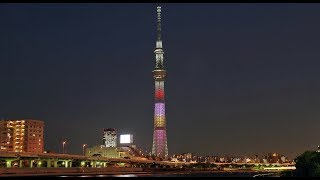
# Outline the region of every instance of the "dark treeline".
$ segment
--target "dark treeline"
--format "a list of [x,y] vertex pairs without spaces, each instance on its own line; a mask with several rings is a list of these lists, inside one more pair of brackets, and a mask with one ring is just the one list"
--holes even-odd
[[320,152],[318,151],[306,151],[300,155],[295,159],[296,165],[296,170],[292,171],[286,171],[282,172],[282,175],[285,176],[289,176],[308,177],[320,177]]

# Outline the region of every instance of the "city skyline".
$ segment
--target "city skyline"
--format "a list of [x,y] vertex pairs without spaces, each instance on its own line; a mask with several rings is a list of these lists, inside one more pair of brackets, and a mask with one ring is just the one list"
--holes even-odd
[[[319,85],[320,73],[317,68],[320,64],[319,26],[320,4],[170,4],[162,3],[162,8],[164,21],[162,25],[163,40],[166,53],[166,68],[170,77],[166,82],[166,104],[168,144],[171,155],[188,152],[200,155],[236,155],[265,154],[271,152],[280,153],[292,158],[308,149],[314,149],[319,143],[320,132],[317,131],[320,105]],[[46,125],[44,132],[45,149],[60,152],[62,148],[62,142],[67,140],[67,152],[82,154],[82,144],[90,146],[101,144],[101,134],[104,128],[115,128],[119,134],[127,133],[132,134],[134,143],[140,148],[151,151],[152,145],[154,104],[152,70],[154,66],[154,43],[156,39],[156,15],[154,11],[159,4],[110,4],[0,4],[0,18],[3,28],[0,29],[0,66],[2,70],[0,98],[2,102],[0,108],[0,119],[38,119],[44,121]]]

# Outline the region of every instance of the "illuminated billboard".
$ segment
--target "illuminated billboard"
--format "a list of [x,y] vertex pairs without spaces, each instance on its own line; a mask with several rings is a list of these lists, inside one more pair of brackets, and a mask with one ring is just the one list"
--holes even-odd
[[130,134],[123,134],[121,135],[120,136],[120,144],[128,144],[133,143],[133,136]]

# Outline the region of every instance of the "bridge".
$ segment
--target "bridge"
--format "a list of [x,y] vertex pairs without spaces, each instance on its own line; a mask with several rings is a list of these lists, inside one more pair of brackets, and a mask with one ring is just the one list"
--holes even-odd
[[66,167],[64,168],[73,167],[100,167],[115,166],[134,167],[143,165],[148,167],[152,165],[173,166],[174,164],[170,162],[150,160],[146,158],[134,157],[129,159],[121,158],[92,157],[89,157],[80,155],[68,154],[46,153],[38,153],[16,152],[10,152],[0,151],[0,167],[4,167],[8,168],[15,167],[31,167],[29,168],[36,167]]
[[[189,166],[197,162],[181,162],[163,161],[151,160],[143,157],[119,158],[94,157],[90,157],[81,155],[69,154],[47,153],[38,153],[16,152],[12,152],[0,151],[0,167],[8,168],[17,167],[21,168],[23,167],[27,167],[31,168],[36,167],[44,167],[48,168],[55,167],[53,168],[62,167],[68,168],[75,167],[91,167],[95,168],[108,167],[157,167],[157,166],[170,168],[175,167],[184,167]],[[255,163],[233,162],[214,162],[208,164],[213,164],[219,167],[242,166],[264,166],[267,168],[278,167],[287,168],[291,169],[296,167],[294,163],[281,163],[283,164],[275,163],[270,164],[262,163]]]
[[267,165],[276,166],[284,166],[282,167],[291,166],[295,166],[295,164],[293,163],[280,163],[282,164],[278,163],[262,163],[250,162],[244,163],[246,162],[215,162],[217,163],[213,163],[220,166],[231,165],[265,165],[269,166]]
[[[217,166],[218,167],[229,168],[231,165],[234,169],[235,165],[236,167],[243,166],[263,166],[263,169],[268,170],[284,170],[286,169],[291,170],[295,169],[295,163],[265,163],[247,162],[211,162],[208,164],[213,164]],[[178,161],[174,162],[169,162],[172,164],[170,165],[179,166],[189,166],[193,164],[195,164],[198,162],[187,162]]]

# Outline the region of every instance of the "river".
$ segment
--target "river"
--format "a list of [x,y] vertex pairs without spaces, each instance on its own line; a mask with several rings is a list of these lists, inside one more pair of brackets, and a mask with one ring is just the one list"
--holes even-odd
[[162,172],[160,173],[146,173],[140,174],[138,173],[130,174],[104,175],[71,175],[55,176],[58,177],[106,177],[252,177],[256,175],[265,175],[271,177],[279,177],[278,173],[271,173],[251,172],[190,172]]

